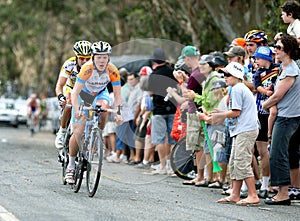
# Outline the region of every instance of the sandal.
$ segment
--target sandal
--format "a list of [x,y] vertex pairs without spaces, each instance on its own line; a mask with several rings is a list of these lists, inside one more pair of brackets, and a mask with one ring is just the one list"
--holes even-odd
[[249,199],[243,199],[241,200],[237,202],[236,201],[236,205],[243,206],[259,206],[260,205],[260,201],[254,202],[250,202]]
[[224,197],[226,198],[222,198],[217,201],[217,203],[230,204],[235,204],[237,203],[229,198],[231,197]]
[[208,185],[212,182],[209,182],[205,180],[204,181],[200,181],[195,183],[195,186],[198,187],[208,187]]
[[209,184],[208,187],[211,188],[222,189],[223,185],[223,183],[219,181],[216,181],[216,182]]
[[195,185],[196,184],[196,180],[194,179],[190,180],[186,180],[181,184],[186,185]]

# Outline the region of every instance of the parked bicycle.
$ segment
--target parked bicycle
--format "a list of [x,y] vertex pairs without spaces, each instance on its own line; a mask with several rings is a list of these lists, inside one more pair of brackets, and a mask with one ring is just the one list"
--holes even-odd
[[88,109],[88,115],[86,121],[84,133],[81,138],[80,142],[79,150],[75,164],[75,183],[73,186],[74,192],[78,192],[80,189],[84,175],[84,172],[86,172],[86,179],[87,189],[89,197],[93,197],[97,190],[99,183],[101,175],[102,165],[104,150],[104,145],[102,141],[102,130],[98,126],[98,119],[102,119],[101,117],[101,113],[106,112],[117,112],[117,110],[111,109],[105,109],[100,106],[96,106],[94,109],[92,106],[87,106],[82,103],[80,106],[80,112]]
[[175,174],[179,177],[183,179],[190,180],[195,178],[196,176],[196,166],[194,165],[195,157],[195,152],[191,150],[186,150],[186,137],[183,137],[176,143],[171,152],[170,159],[170,163],[173,170]]

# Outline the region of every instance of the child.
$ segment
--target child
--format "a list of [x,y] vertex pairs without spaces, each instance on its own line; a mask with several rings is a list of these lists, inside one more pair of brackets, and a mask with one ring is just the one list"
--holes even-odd
[[[232,183],[232,193],[227,197],[216,201],[219,203],[235,203],[238,205],[256,205],[260,202],[256,192],[253,171],[251,166],[252,160],[252,150],[258,134],[258,131],[256,107],[255,101],[252,93],[243,82],[244,76],[244,67],[240,64],[236,62],[231,62],[224,68],[218,71],[224,73],[225,81],[228,86],[232,86],[232,89],[230,97],[228,111],[224,111],[216,110],[209,115],[207,121],[212,124],[222,122],[228,117],[230,135],[233,139],[232,148],[229,162],[230,176]],[[240,201],[240,192],[243,180],[245,181],[248,188],[248,197]]]
[[299,2],[295,1],[287,1],[280,7],[281,11],[281,17],[284,23],[288,23],[289,25],[287,29],[287,34],[288,34],[296,38],[299,46],[300,44],[300,6]]
[[[254,88],[258,91],[256,101],[257,105],[258,117],[260,121],[261,125],[261,131],[264,131],[266,124],[263,122],[266,120],[264,116],[267,116],[268,114],[262,107],[262,103],[266,101],[274,92],[274,87],[277,77],[279,69],[279,65],[273,63],[272,52],[270,48],[266,46],[260,46],[253,55],[256,59],[255,63],[258,65],[258,69],[254,75]],[[267,131],[268,129],[267,136],[269,143],[271,140],[273,126],[277,115],[277,109],[276,104],[269,109],[269,115],[267,124],[268,126]]]

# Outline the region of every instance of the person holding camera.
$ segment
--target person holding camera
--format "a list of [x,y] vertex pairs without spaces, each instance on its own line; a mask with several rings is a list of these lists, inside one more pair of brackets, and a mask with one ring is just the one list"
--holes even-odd
[[[184,185],[196,185],[199,183],[204,182],[204,166],[200,166],[200,162],[203,152],[203,141],[204,137],[203,132],[201,128],[201,124],[196,112],[198,107],[194,102],[193,99],[188,99],[187,127],[186,146],[187,150],[192,150],[196,152],[197,177],[192,180],[183,182]],[[203,93],[201,84],[205,81],[206,77],[200,72],[199,66],[200,52],[198,48],[189,45],[183,48],[181,52],[181,56],[177,59],[183,59],[186,65],[192,69],[192,74],[188,77],[182,70],[174,71],[173,73],[175,77],[181,86],[181,89],[184,93],[187,89],[192,90],[199,94]],[[187,83],[187,87],[185,87],[184,81],[188,82]]]

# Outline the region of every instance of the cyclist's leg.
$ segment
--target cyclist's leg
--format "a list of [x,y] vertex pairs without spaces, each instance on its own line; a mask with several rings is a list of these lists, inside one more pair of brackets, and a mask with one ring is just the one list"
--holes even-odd
[[67,167],[66,180],[69,184],[75,183],[74,176],[75,165],[75,161],[79,148],[79,147],[81,140],[82,135],[84,131],[86,121],[85,120],[81,118],[82,119],[77,120],[74,115],[74,111],[72,111],[71,121],[73,125],[73,134],[70,139],[69,142],[69,163]]
[[60,121],[60,126],[59,130],[56,135],[55,144],[56,148],[58,149],[62,149],[64,144],[63,143],[64,138],[67,128],[69,120],[70,122],[72,109],[71,104],[71,88],[67,87],[64,87],[64,94],[66,98],[66,104],[63,110]]
[[[110,102],[108,90],[107,89],[101,92],[101,93],[97,95],[93,103],[95,105],[99,105],[103,108],[105,109],[109,108],[109,104]],[[106,113],[102,112],[99,118],[99,127],[102,131],[104,128],[107,120],[108,114],[109,113]]]
[[39,124],[39,112],[40,111],[36,110],[33,112],[34,116],[34,127],[37,128]]
[[60,126],[62,129],[66,129],[69,121],[70,121],[71,117],[71,111],[72,109],[70,105],[71,105],[71,94],[70,92],[65,94],[66,98],[66,106],[64,108],[61,118]]

